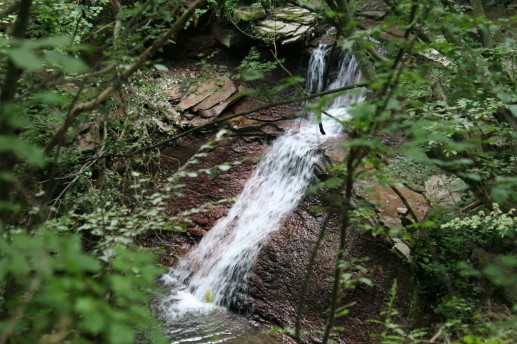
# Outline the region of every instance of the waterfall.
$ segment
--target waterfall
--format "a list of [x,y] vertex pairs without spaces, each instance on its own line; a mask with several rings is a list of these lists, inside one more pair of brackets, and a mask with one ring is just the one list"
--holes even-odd
[[314,94],[323,91],[323,86],[326,63],[325,62],[325,58],[328,51],[328,47],[320,43],[317,48],[315,48],[310,58],[307,75],[306,90],[309,94]]
[[[222,219],[203,237],[198,246],[183,257],[175,268],[168,274],[162,277],[163,283],[171,289],[170,293],[161,303],[159,311],[172,320],[192,311],[203,312],[218,306],[229,306],[240,291],[245,291],[247,278],[262,242],[273,232],[279,229],[283,221],[294,209],[306,191],[312,177],[313,165],[318,158],[318,147],[331,137],[339,134],[342,129],[342,125],[324,115],[322,119],[327,135],[322,136],[312,121],[305,120],[300,127],[289,131],[274,142],[269,151],[259,163],[226,217]],[[325,56],[328,50],[327,46],[321,45],[314,50],[310,60],[307,81],[307,91],[313,93],[323,90],[323,76],[325,69]],[[361,77],[356,61],[353,57],[346,56],[341,62],[335,80],[328,88],[333,89],[356,83]],[[326,111],[341,120],[346,120],[348,115],[346,109],[349,104],[361,100],[362,95],[351,91],[335,99]],[[207,299],[213,299],[214,304],[206,303]]]

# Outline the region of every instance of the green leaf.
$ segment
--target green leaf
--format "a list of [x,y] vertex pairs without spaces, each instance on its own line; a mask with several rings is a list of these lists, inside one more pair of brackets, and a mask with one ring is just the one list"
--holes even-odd
[[508,107],[511,113],[512,113],[514,117],[517,117],[517,105],[513,104],[512,105],[508,105],[510,106]]
[[508,198],[509,196],[509,190],[505,187],[502,185],[497,185],[492,189],[491,194],[492,199],[497,203],[503,204]]
[[467,172],[463,173],[459,173],[457,174],[463,178],[468,179],[475,181],[481,181],[482,179],[480,175],[475,173],[470,173]]
[[220,130],[219,130],[216,135],[216,141],[219,141],[223,139],[228,132],[228,130],[224,129]]
[[11,59],[11,60],[18,68],[28,70],[34,71],[41,70],[44,65],[44,60],[38,56],[31,50],[24,47],[20,47],[18,48],[13,48],[9,49],[7,53]]
[[417,162],[428,162],[428,159],[429,160],[424,152],[419,148],[418,147],[407,144],[408,145],[403,145],[400,150],[401,153],[414,160]]
[[74,272],[95,272],[99,271],[101,267],[99,262],[93,257],[83,253],[75,252],[75,254],[72,254],[67,257],[69,259],[66,261],[67,265],[67,270]]
[[231,165],[227,164],[221,164],[223,165],[219,165],[216,167],[222,171],[227,171],[231,169]]
[[0,210],[8,210],[12,212],[18,212],[22,209],[21,208],[19,205],[11,203],[12,202],[1,201],[0,199]]
[[350,311],[348,309],[344,309],[342,310],[336,314],[336,317],[340,318],[341,317],[348,315]]
[[133,330],[128,326],[122,323],[116,322],[111,323],[108,331],[108,337],[111,344],[130,344],[134,343],[134,337]]
[[245,81],[249,81],[258,80],[264,78],[264,73],[258,70],[254,69],[248,69],[244,71],[243,71],[241,76]]
[[215,168],[210,168],[206,170],[206,173],[210,175],[211,177],[215,177],[217,176],[217,172]]
[[49,47],[53,48],[58,47],[63,47],[68,45],[71,41],[71,37],[69,36],[52,36],[54,37],[49,37],[44,39],[38,40],[28,40],[23,42],[24,46],[28,48],[36,48]]
[[37,166],[42,166],[44,162],[44,154],[41,148],[23,141],[17,137],[13,136],[0,136],[0,152],[12,151],[16,153],[19,157],[31,164]]
[[337,177],[332,177],[325,181],[325,186],[330,189],[339,187],[340,186],[343,184],[343,180]]
[[62,54],[56,51],[45,51],[45,57],[48,62],[53,64],[61,68],[64,72],[69,73],[79,73],[88,72],[89,68],[83,61],[77,58],[68,55]]
[[101,332],[104,328],[106,323],[103,315],[100,311],[97,306],[96,300],[90,297],[82,297],[77,299],[75,305],[75,311],[82,315],[80,323],[80,327],[88,332],[93,334],[97,334]]
[[369,286],[372,286],[373,284],[372,280],[368,278],[359,278],[358,281],[360,281],[360,282]]
[[15,179],[13,175],[10,173],[5,172],[1,171],[0,172],[0,180],[7,181],[13,181]]
[[41,92],[34,95],[34,99],[40,101],[44,103],[61,105],[68,104],[70,100],[69,98],[54,91],[47,91],[45,92]]

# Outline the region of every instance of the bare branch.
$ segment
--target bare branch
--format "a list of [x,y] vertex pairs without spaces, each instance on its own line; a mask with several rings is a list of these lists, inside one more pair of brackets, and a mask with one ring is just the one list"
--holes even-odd
[[[6,105],[14,100],[18,86],[19,80],[22,74],[22,70],[17,67],[11,59],[9,59],[8,68],[4,83],[0,97],[0,135],[12,135],[13,129],[8,119],[9,115],[6,110]],[[32,4],[32,0],[21,0],[17,18],[14,26],[13,37],[17,39],[24,39],[29,21],[29,16]],[[9,172],[18,161],[12,152],[8,151],[0,153],[0,172]],[[4,178],[0,178],[0,201],[8,201],[12,187],[12,184]]]

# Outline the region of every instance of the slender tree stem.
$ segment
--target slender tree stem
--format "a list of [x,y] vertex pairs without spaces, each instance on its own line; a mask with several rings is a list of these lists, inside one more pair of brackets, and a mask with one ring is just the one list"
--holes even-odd
[[356,157],[358,152],[356,148],[352,148],[346,158],[347,162],[345,185],[345,195],[344,204],[341,222],[339,244],[331,295],[329,317],[324,332],[322,344],[327,344],[332,333],[336,316],[336,311],[338,307],[339,297],[338,298],[341,281],[341,276],[343,272],[343,262],[345,254],[346,235],[350,220],[351,198],[352,198],[354,179],[354,166]]
[[[22,72],[10,58],[9,60],[7,73],[0,97],[0,136],[8,136],[13,134],[13,128],[10,122],[10,118],[12,114],[8,113],[7,107],[14,101],[19,82]],[[20,40],[24,39],[28,25],[30,12],[32,4],[32,0],[21,0],[16,21],[14,27],[13,34],[13,38]],[[13,168],[17,161],[14,152],[9,151],[0,153],[0,172],[9,173]],[[12,188],[12,184],[4,178],[0,178],[0,202],[8,202]],[[3,217],[9,213],[0,209],[0,216]]]
[[297,343],[301,343],[301,320],[306,294],[308,289],[309,281],[312,276],[314,268],[316,261],[316,257],[328,227],[331,218],[335,212],[335,206],[333,205],[329,210],[326,217],[315,244],[311,254],[302,286],[297,307],[295,322],[295,338]]

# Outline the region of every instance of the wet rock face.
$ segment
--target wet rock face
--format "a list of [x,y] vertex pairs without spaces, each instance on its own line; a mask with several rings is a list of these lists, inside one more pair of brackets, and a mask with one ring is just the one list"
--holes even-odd
[[[234,310],[241,312],[257,323],[271,326],[288,327],[294,326],[300,291],[312,250],[327,214],[310,212],[311,206],[324,204],[322,196],[311,199],[306,199],[284,222],[281,228],[265,242],[254,265],[247,286],[247,291],[234,306]],[[399,314],[395,321],[403,324],[407,316],[411,292],[410,270],[407,263],[394,253],[388,243],[356,229],[348,229],[347,234],[347,258],[371,258],[362,265],[368,268],[369,273],[364,276],[372,280],[374,286],[358,285],[355,289],[344,292],[341,304],[349,304],[350,314],[336,324],[345,327],[345,332],[340,336],[339,343],[370,343],[377,342],[368,335],[382,330],[367,320],[379,319],[394,279],[398,282],[398,298],[396,304]],[[253,157],[258,157],[268,151],[267,139],[256,135],[251,137],[243,137],[221,144],[210,153],[208,158],[192,168],[206,168],[228,161],[238,160],[245,156],[251,157],[248,161],[211,179],[206,176],[186,180],[185,195],[169,204],[169,211],[175,214],[207,202],[238,195],[242,190],[257,161]],[[333,218],[320,248],[303,307],[302,325],[304,329],[316,331],[323,328],[326,320],[337,247],[339,240],[339,219]],[[206,213],[195,215],[178,245],[177,253],[184,254],[210,230],[218,219],[226,215],[231,205],[226,204],[215,207]],[[177,147],[170,147],[162,151],[162,159],[167,162],[171,173],[195,153],[204,139],[182,141]],[[305,343],[318,343],[322,338],[314,333],[304,338]],[[238,106],[255,106],[253,102],[242,102]],[[277,113],[278,119],[283,118]]]
[[[325,219],[326,213],[315,213],[308,210],[311,206],[324,204],[324,195],[311,199],[306,199],[284,222],[281,228],[264,243],[248,280],[247,291],[234,306],[234,310],[247,314],[251,321],[270,326],[289,327],[294,326],[300,291],[306,272],[311,253]],[[344,293],[341,305],[349,304],[350,314],[336,323],[345,327],[345,332],[340,336],[339,343],[365,343],[376,342],[368,334],[382,331],[379,327],[367,321],[373,319],[379,319],[395,277],[399,286],[396,307],[400,313],[395,320],[403,324],[407,316],[411,292],[410,270],[408,264],[393,252],[387,242],[355,229],[349,229],[347,233],[347,258],[370,258],[364,265],[370,272],[365,276],[372,280],[373,286],[361,285]],[[209,168],[225,162],[240,160],[245,156],[251,158],[242,164],[211,178],[205,175],[185,180],[184,196],[170,203],[168,210],[172,215],[208,202],[238,195],[242,190],[260,156],[268,151],[269,136],[279,136],[284,129],[297,123],[289,120],[297,105],[292,108],[282,108],[252,115],[247,118],[233,121],[230,125],[236,130],[246,130],[264,124],[260,120],[277,120],[282,127],[264,127],[261,135],[254,129],[249,137],[243,131],[234,140],[220,144],[203,160],[191,169]],[[323,328],[326,320],[337,247],[339,240],[339,220],[333,217],[319,251],[303,308],[302,327],[308,330],[318,330]],[[183,255],[200,240],[214,225],[216,221],[227,214],[232,204],[224,204],[214,207],[205,213],[194,215],[184,234],[171,236],[171,240],[176,240],[172,249],[178,254]],[[172,173],[192,156],[206,140],[194,138],[180,142],[178,146],[161,150],[162,160],[167,167],[166,172]],[[239,111],[258,106],[257,102],[250,99],[234,105],[233,111]],[[304,338],[305,343],[318,343],[321,339],[319,335],[313,334]]]
[[[209,168],[228,162],[240,161],[247,156],[251,158],[228,171],[219,171],[217,177],[210,177],[205,174],[195,178],[190,178],[183,181],[186,185],[183,191],[183,196],[172,200],[169,204],[168,211],[172,214],[177,214],[183,211],[199,207],[208,202],[213,202],[238,195],[242,190],[253,169],[257,159],[268,147],[256,139],[250,144],[242,140],[235,140],[219,144],[210,152],[208,157],[188,170],[192,171]],[[207,231],[211,229],[217,220],[226,215],[232,204],[227,203],[215,206],[206,212],[194,215],[190,217],[192,221],[187,227],[185,235],[188,239],[189,245],[197,243]],[[206,140],[202,139],[190,139],[182,142],[177,146],[164,149],[161,153],[161,160],[167,164],[167,170],[172,174],[192,156]]]
[[[276,326],[285,327],[294,327],[296,310],[298,306],[300,289],[305,278],[307,266],[326,214],[315,214],[305,210],[310,203],[306,200],[285,222],[281,229],[272,236],[264,246],[254,266],[252,275],[249,281],[249,295],[247,301],[248,305],[254,312],[254,317]],[[381,332],[380,326],[367,322],[373,319],[380,320],[380,312],[386,308],[385,303],[394,279],[398,281],[398,296],[396,304],[399,314],[396,320],[402,323],[407,319],[409,302],[412,288],[409,265],[405,263],[394,253],[386,242],[352,227],[347,232],[346,258],[370,258],[361,265],[368,267],[368,274],[362,276],[372,280],[373,286],[359,284],[355,289],[343,291],[341,305],[349,304],[349,315],[339,320],[336,325],[344,326],[345,331],[339,338],[339,343],[373,343],[377,340],[370,338],[370,333]],[[326,311],[329,305],[331,285],[339,239],[338,219],[332,219],[318,254],[314,271],[310,279],[306,299],[303,305],[302,325],[304,329],[311,330],[323,329],[327,315]],[[314,334],[304,338],[305,343],[318,343],[321,339],[320,335]]]
[[[211,168],[226,162],[242,161],[240,165],[233,166],[229,171],[218,171],[217,176],[211,177],[204,173],[195,178],[186,178],[182,181],[185,185],[183,191],[184,195],[174,199],[168,204],[167,213],[174,215],[201,206],[207,203],[237,196],[241,192],[259,158],[269,149],[269,143],[291,125],[294,115],[299,108],[299,104],[291,104],[271,110],[266,110],[232,120],[227,126],[231,130],[230,135],[235,137],[227,142],[221,142],[204,158],[198,163],[190,167],[189,171]],[[163,263],[170,266],[174,264],[177,256],[181,256],[187,253],[213,227],[217,220],[225,216],[230,208],[232,203],[224,203],[216,206],[205,212],[190,216],[192,222],[188,224],[185,232],[180,234],[167,232],[161,233],[159,237],[149,239],[149,244],[163,247],[166,252],[161,257]],[[160,155],[162,170],[166,175],[171,175],[199,150],[199,149],[210,137],[191,137],[180,142],[175,146],[168,147],[161,150]],[[236,112],[245,111],[263,105],[263,101],[252,98],[247,98],[231,106],[230,111]]]

